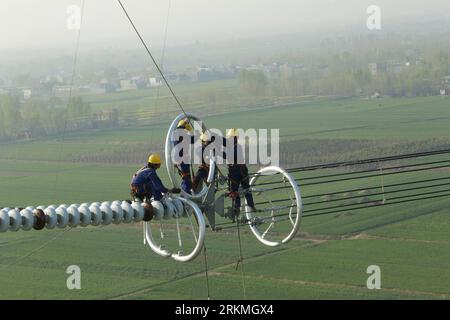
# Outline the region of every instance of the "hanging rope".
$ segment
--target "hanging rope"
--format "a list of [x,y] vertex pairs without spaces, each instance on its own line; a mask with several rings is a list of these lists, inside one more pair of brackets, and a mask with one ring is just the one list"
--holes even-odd
[[[78,30],[76,41],[74,54],[73,58],[73,62],[71,78],[69,90],[68,102],[67,103],[64,122],[63,130],[60,147],[59,154],[59,163],[62,159],[62,154],[67,127],[68,117],[68,111],[73,95],[73,88],[75,80],[77,65],[78,63],[79,47],[81,35],[81,31],[83,22],[84,14],[85,0],[82,0],[80,16],[80,26]],[[58,183],[59,175],[57,171],[54,186],[55,184],[55,192]]]
[[144,47],[150,58],[157,69],[157,70],[161,76],[174,99],[179,107],[190,123],[190,120],[181,103],[179,99],[175,93],[172,87],[169,83],[164,74],[158,63],[157,63],[150,50],[146,43],[139,32],[130,16],[124,6],[121,0],[117,0],[117,1],[125,14],[127,18],[134,30],[137,36],[139,37],[140,41]]
[[[72,97],[73,88],[78,58],[80,38],[81,36],[81,29],[84,13],[85,2],[86,1],[82,0],[80,22],[80,27],[78,31],[75,48],[73,63],[72,73],[70,87],[68,104],[67,107],[69,107],[70,101]],[[72,229],[70,227],[62,232],[57,234],[48,241],[26,254],[20,257],[13,262],[16,263],[28,257],[41,250],[47,246],[61,236],[67,232]],[[61,142],[61,146],[59,154],[59,162],[61,162],[63,146],[65,135],[67,123],[67,110],[66,112],[66,117],[64,123],[64,127],[63,134]],[[57,171],[54,186],[56,191],[59,175],[59,171]],[[11,264],[3,266],[6,267],[11,265]]]
[[242,247],[240,231],[240,226],[239,228],[240,223],[239,219],[240,218],[236,219],[237,233],[238,237],[239,249],[239,257],[236,266],[236,271],[238,268],[240,264],[241,268],[241,275],[243,292],[244,300],[246,300],[246,289],[245,282],[244,263],[244,258],[242,252]]
[[[160,62],[161,60],[161,67],[163,71],[164,69],[164,65],[166,49],[167,41],[168,30],[169,20],[171,8],[171,0],[168,1],[168,6],[166,20],[164,34],[163,48],[162,49],[161,57]],[[160,123],[161,121],[162,112],[160,112],[159,108],[160,90],[160,86],[157,86],[156,90],[155,109],[155,113],[157,118],[157,122]],[[153,145],[153,133],[150,140],[150,143],[152,147]],[[153,115],[152,111],[148,112],[152,115]],[[154,130],[153,128],[152,131]]]
[[210,293],[209,276],[208,271],[207,252],[206,245],[204,242],[203,252],[204,256],[205,274],[206,283],[207,293],[207,299],[210,300],[211,300]]

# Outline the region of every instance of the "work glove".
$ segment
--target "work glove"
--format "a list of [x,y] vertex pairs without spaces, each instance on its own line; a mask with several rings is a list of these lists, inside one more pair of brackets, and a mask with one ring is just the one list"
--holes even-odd
[[239,196],[239,193],[237,192],[229,192],[228,195],[230,198],[235,199]]

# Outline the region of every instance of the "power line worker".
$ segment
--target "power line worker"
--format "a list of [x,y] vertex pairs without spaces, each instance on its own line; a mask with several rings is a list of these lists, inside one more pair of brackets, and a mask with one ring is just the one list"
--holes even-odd
[[[182,179],[181,184],[181,189],[190,195],[192,192],[193,185],[192,181],[191,168],[191,164],[182,162],[180,164],[176,165],[176,167]],[[185,119],[180,120],[178,124],[176,129],[183,129],[187,131],[190,135],[191,139],[190,144],[194,144],[194,136],[190,134],[194,131],[193,128],[188,118],[183,118]],[[183,136],[180,136],[178,140],[173,141],[174,147],[183,141]],[[183,150],[181,150],[179,154],[180,157],[183,157]]]
[[211,142],[211,138],[209,137],[209,133],[206,131],[200,135],[201,145],[202,143],[201,149],[202,163],[200,164],[198,169],[194,177],[192,186],[194,191],[197,192],[202,183],[206,181],[209,174],[209,168],[210,168],[209,164],[204,160],[208,160],[209,155],[205,155],[205,149]]
[[241,200],[239,190],[240,185],[244,190],[244,195],[246,199],[247,205],[251,211],[256,211],[254,201],[249,182],[248,168],[244,161],[242,148],[238,141],[239,134],[236,128],[228,129],[226,140],[224,137],[224,142],[225,146],[229,145],[233,147],[234,154],[231,160],[228,153],[227,156],[229,187],[229,195],[233,200],[233,207],[235,211],[235,216],[240,214]]
[[133,177],[131,183],[131,194],[134,198],[144,202],[150,202],[152,198],[154,200],[159,201],[163,198],[163,194],[168,192],[175,193],[179,193],[179,189],[175,188],[171,189],[166,188],[158,176],[156,170],[160,168],[161,164],[161,158],[159,154],[151,154],[148,159],[148,164],[136,172]]

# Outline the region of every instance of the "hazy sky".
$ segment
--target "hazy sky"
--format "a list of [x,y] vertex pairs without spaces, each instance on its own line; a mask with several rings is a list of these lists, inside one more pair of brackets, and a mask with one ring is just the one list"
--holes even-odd
[[[356,29],[364,29],[367,17],[366,8],[372,4],[380,5],[382,12],[382,21],[406,21],[410,23],[419,22],[422,16],[434,16],[442,18],[450,18],[450,0],[275,0],[123,0],[124,4],[147,40],[159,45],[163,37],[167,16],[169,1],[171,5],[168,28],[168,45],[188,43],[198,40],[202,41],[217,40],[268,34],[286,33],[323,28],[338,28],[351,25]],[[73,44],[77,33],[66,28],[67,15],[66,10],[69,5],[81,5],[82,0],[0,0],[0,48],[37,47],[43,48]],[[82,28],[82,42],[86,45],[98,43],[112,43],[117,46],[124,46],[136,43],[136,38],[116,0],[85,0],[85,11]],[[387,23],[382,26],[388,27]]]

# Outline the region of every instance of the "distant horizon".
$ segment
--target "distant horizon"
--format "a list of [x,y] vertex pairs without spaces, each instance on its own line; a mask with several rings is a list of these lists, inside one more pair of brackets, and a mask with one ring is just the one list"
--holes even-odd
[[[375,35],[397,34],[414,35],[417,31],[405,25],[402,29],[394,29],[390,30],[386,28],[376,32],[371,32],[362,28],[357,30],[357,25],[352,25],[340,26],[340,28],[323,27],[288,31],[280,31],[267,34],[243,35],[226,38],[218,38],[189,40],[172,43],[166,42],[165,48],[182,48],[196,45],[197,43],[201,45],[218,45],[233,42],[252,41],[263,40],[267,38],[288,37],[303,35],[310,37],[316,37],[316,41],[335,36],[347,36],[345,37],[357,36],[371,33]],[[80,52],[86,52],[108,50],[113,50],[118,52],[142,50],[142,45],[134,33],[120,39],[105,39],[102,41],[93,41],[89,42],[82,39],[79,48]],[[0,54],[29,54],[29,50],[34,50],[34,53],[47,53],[51,51],[56,55],[67,54],[72,54],[77,39],[71,39],[74,41],[66,42],[56,42],[45,46],[41,46],[34,44],[10,47],[0,47]],[[161,50],[163,46],[163,42],[159,41],[146,41],[151,48],[157,50]],[[442,23],[444,18],[437,16],[427,16],[423,22],[429,25],[438,19]],[[445,20],[449,26],[449,30],[436,30],[431,33],[446,33],[450,32],[450,21]],[[402,25],[401,21],[386,21],[393,25],[399,24]],[[416,25],[417,29],[421,30],[422,25]],[[116,45],[119,41],[120,46]]]
[[[188,3],[178,0],[171,0],[170,5],[168,0],[151,3],[144,3],[134,0],[124,0],[123,2],[147,42],[153,47],[162,47],[167,23],[166,47],[178,47],[193,44],[197,41],[201,43],[211,43],[224,42],[239,39],[302,33],[316,34],[320,30],[325,36],[344,29],[351,30],[358,34],[368,31],[365,25],[368,15],[365,10],[373,2],[366,0],[349,0],[344,3],[339,3],[335,0],[319,0],[314,4],[301,0],[245,0],[236,5],[223,0],[217,0],[213,3],[205,0],[193,0]],[[82,0],[63,0],[51,4],[40,2],[39,7],[31,0],[19,0],[0,4],[0,29],[9,31],[0,35],[0,52],[17,52],[31,50],[43,51],[48,50],[68,50],[76,43],[77,30],[68,30],[66,26],[68,15],[66,11],[69,5],[80,5]],[[134,49],[139,47],[138,40],[122,11],[115,1],[98,0],[94,3],[85,1],[85,11],[81,29],[80,48]],[[445,0],[429,0],[425,7],[421,1],[391,0],[378,0],[377,4],[382,10],[382,32],[398,32],[399,24],[407,30],[426,21],[438,20],[444,23],[450,20],[450,2]],[[8,14],[2,17],[2,12]]]

